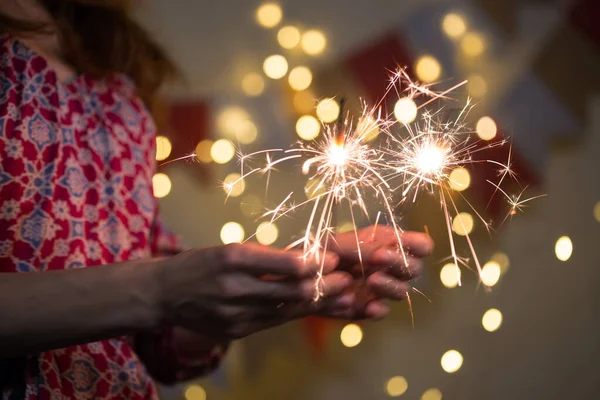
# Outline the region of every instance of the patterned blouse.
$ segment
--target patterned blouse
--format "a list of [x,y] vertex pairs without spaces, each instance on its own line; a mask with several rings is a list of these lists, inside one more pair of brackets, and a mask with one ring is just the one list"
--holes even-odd
[[[106,81],[96,81],[83,74],[68,84],[59,81],[45,59],[14,38],[0,34],[0,273],[20,273],[89,267],[177,252],[177,239],[165,230],[159,221],[151,182],[155,167],[155,129],[152,119],[136,93],[132,82],[122,75]],[[214,368],[219,361],[222,350],[217,348],[203,359],[192,362],[177,354],[171,343],[171,329],[166,328],[159,331],[79,345],[20,358],[0,361],[0,394],[2,399],[156,399],[158,395],[150,374],[167,383],[200,375]],[[141,359],[135,352],[141,346],[150,347],[151,360]]]

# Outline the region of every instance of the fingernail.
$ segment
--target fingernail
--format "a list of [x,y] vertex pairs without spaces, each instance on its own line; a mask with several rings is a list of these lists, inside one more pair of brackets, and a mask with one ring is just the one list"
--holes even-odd
[[335,299],[333,304],[336,309],[342,308],[343,309],[350,307],[353,303],[355,297],[351,294],[346,294]]
[[383,249],[380,249],[376,251],[373,257],[373,261],[379,263],[387,263],[392,264],[396,263],[401,255],[399,251],[395,249],[387,248]]

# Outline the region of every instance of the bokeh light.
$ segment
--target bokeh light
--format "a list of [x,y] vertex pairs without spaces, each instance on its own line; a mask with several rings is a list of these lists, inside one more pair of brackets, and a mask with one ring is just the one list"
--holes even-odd
[[324,51],[327,42],[324,33],[318,30],[310,30],[302,33],[301,44],[302,48],[307,54],[312,55],[316,55],[321,53]]
[[442,21],[442,28],[444,32],[448,37],[453,38],[458,38],[463,35],[466,31],[467,26],[465,20],[461,15],[454,13],[449,13],[445,15]]
[[221,241],[225,244],[236,243],[241,243],[244,239],[245,233],[243,227],[239,223],[235,222],[228,222],[223,225],[221,229],[220,234]]
[[503,320],[503,314],[497,309],[494,308],[487,310],[484,314],[482,318],[482,325],[487,332],[493,332],[500,328]]
[[555,245],[555,253],[557,258],[561,261],[567,261],[571,257],[573,250],[573,245],[571,239],[567,236],[561,236],[557,241]]
[[426,83],[430,83],[436,81],[439,77],[441,73],[441,66],[439,62],[434,57],[429,55],[425,55],[418,59],[415,65],[415,71],[418,78],[422,81]]
[[162,173],[156,173],[152,179],[153,193],[156,198],[163,198],[169,194],[171,190],[172,184],[170,178],[166,174]]
[[224,164],[228,162],[233,158],[235,154],[235,150],[234,146],[230,140],[226,139],[220,139],[215,141],[211,147],[210,154],[212,158],[216,163],[220,164]]
[[282,18],[283,14],[281,8],[277,3],[271,2],[267,2],[258,7],[256,14],[256,18],[259,25],[265,28],[272,28],[279,24]]
[[452,228],[455,233],[461,236],[466,236],[472,232],[474,226],[474,222],[473,218],[471,214],[465,212],[461,212],[455,216],[455,217],[452,221]]
[[397,120],[402,123],[408,124],[415,120],[417,113],[417,107],[414,101],[411,98],[405,97],[400,99],[395,103],[394,110],[394,115]]
[[362,341],[363,335],[362,329],[357,325],[352,323],[346,325],[342,330],[340,336],[341,341],[344,346],[349,347],[354,347],[358,345]]
[[299,137],[304,140],[313,140],[318,136],[320,132],[321,126],[318,120],[314,116],[306,115],[299,118],[296,124],[296,131]]
[[316,109],[316,113],[318,117],[321,121],[325,123],[329,123],[334,121],[338,118],[340,111],[340,107],[336,100],[332,98],[325,98],[319,102]]
[[296,111],[301,114],[306,114],[311,113],[314,109],[316,102],[314,94],[311,90],[306,90],[304,91],[296,92],[293,97],[293,104]]
[[283,78],[286,74],[288,70],[288,63],[285,57],[281,55],[275,54],[277,55],[272,55],[266,58],[263,64],[263,69],[265,74],[270,78],[275,80]]
[[155,157],[157,161],[162,161],[168,158],[171,153],[172,149],[172,145],[170,141],[167,137],[163,136],[157,136],[156,139],[156,157]]
[[258,196],[252,195],[247,195],[242,198],[240,202],[240,208],[244,216],[251,218],[255,217],[260,214],[263,210],[262,201]]
[[444,371],[448,373],[453,373],[459,370],[463,363],[463,358],[460,352],[456,350],[449,350],[442,356],[441,361],[441,365]]
[[277,226],[273,223],[265,221],[259,224],[256,230],[256,236],[257,240],[260,244],[267,245],[271,245],[277,240],[279,232]]
[[246,121],[250,119],[248,112],[242,108],[237,106],[229,106],[226,107],[218,113],[216,121],[216,127],[220,134],[225,135],[225,136],[234,137],[237,130],[240,125]]
[[242,81],[241,86],[244,93],[249,96],[254,97],[261,95],[264,91],[265,86],[265,82],[262,76],[256,73],[250,73],[245,75]]
[[235,135],[236,139],[242,144],[249,144],[253,143],[256,139],[258,135],[258,131],[256,126],[253,122],[249,120],[245,120],[240,123],[236,130]]
[[426,391],[425,391],[421,397],[421,400],[442,400],[442,394],[440,390],[436,388],[431,388]]
[[483,284],[488,287],[491,287],[497,284],[501,275],[501,270],[500,266],[497,262],[493,261],[488,261],[483,267],[480,273],[480,279]]
[[223,184],[223,189],[229,196],[233,197],[237,197],[241,195],[245,189],[245,182],[241,177],[240,173],[231,173],[225,177]]
[[197,385],[190,385],[190,386],[186,388],[184,395],[185,399],[188,400],[206,400],[207,396],[206,392],[201,386]]
[[206,139],[199,142],[196,147],[195,151],[196,157],[200,162],[205,163],[210,163],[213,161],[211,153],[211,149],[213,144],[213,141]]
[[486,43],[483,37],[479,33],[473,32],[469,32],[463,36],[460,43],[461,49],[464,54],[469,57],[477,57],[481,55],[485,50]]
[[596,221],[600,222],[600,201],[596,203],[593,210],[594,217],[596,220]]
[[484,78],[480,75],[476,74],[472,74],[467,77],[468,82],[467,83],[467,88],[469,95],[475,98],[481,98],[485,96],[487,92],[488,88],[487,87],[487,83]]
[[394,376],[387,381],[386,386],[386,391],[388,395],[392,397],[396,397],[400,396],[406,392],[408,388],[408,384],[406,379],[401,376]]
[[340,223],[337,229],[337,233],[344,233],[352,231],[356,230],[355,229],[355,224],[349,221],[344,222]]
[[455,266],[457,265],[452,263],[446,263],[440,271],[440,279],[443,285],[448,288],[454,288],[458,286],[461,275],[461,270]]
[[510,266],[510,260],[508,256],[505,253],[501,252],[497,252],[492,255],[490,259],[495,262],[500,266],[502,274],[503,274],[507,271]]
[[299,29],[294,26],[283,26],[279,31],[277,37],[278,42],[282,48],[287,49],[292,49],[299,45],[301,39],[301,35]]
[[495,137],[497,133],[497,126],[495,122],[492,118],[488,116],[484,116],[477,121],[476,127],[476,131],[478,136],[483,140],[489,141]]
[[306,89],[311,85],[313,76],[311,71],[308,67],[302,66],[297,66],[291,70],[288,79],[291,89],[298,91],[302,91]]
[[470,185],[471,179],[469,171],[463,167],[456,167],[450,174],[449,179],[449,183],[452,188],[457,191],[462,191],[467,189]]

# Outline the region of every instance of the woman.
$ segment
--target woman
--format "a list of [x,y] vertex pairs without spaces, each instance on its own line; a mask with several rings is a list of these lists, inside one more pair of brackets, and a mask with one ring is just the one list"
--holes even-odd
[[408,289],[408,280],[418,274],[422,258],[431,252],[431,240],[423,234],[407,233],[402,240],[411,250],[408,269],[400,260],[394,235],[386,227],[361,232],[371,300],[363,308],[354,307],[353,276],[347,272],[358,262],[352,236],[339,236],[337,248],[325,259],[324,300],[311,302],[317,264],[300,260],[298,251],[283,251],[256,245],[231,245],[180,252],[176,239],[161,225],[150,183],[154,172],[155,128],[149,112],[156,90],[175,70],[164,54],[130,18],[126,2],[103,0],[3,0],[0,4],[0,304],[0,390],[3,398],[157,398],[152,378],[167,383],[202,375],[216,366],[229,341],[311,314],[340,318],[382,318],[388,313],[381,299],[402,299]]

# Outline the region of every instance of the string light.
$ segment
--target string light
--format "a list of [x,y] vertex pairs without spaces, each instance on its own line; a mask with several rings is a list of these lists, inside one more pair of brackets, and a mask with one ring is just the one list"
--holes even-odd
[[463,167],[458,167],[453,170],[450,174],[449,179],[449,183],[452,188],[457,191],[463,191],[467,189],[470,185],[471,179],[469,171]]
[[298,91],[302,91],[306,89],[311,85],[313,77],[311,71],[308,67],[302,66],[297,66],[291,70],[288,79],[291,89]]
[[394,115],[397,120],[402,123],[408,124],[415,120],[417,113],[417,107],[414,101],[411,98],[405,97],[400,99],[395,103],[394,110]]
[[461,275],[461,270],[457,268],[455,264],[449,263],[444,265],[440,271],[440,279],[443,285],[448,288],[454,288],[458,286]]
[[561,261],[567,261],[571,257],[573,250],[573,245],[571,239],[567,236],[561,236],[557,241],[555,247],[555,253],[557,258]]
[[197,385],[190,385],[186,390],[184,395],[186,400],[206,400],[207,396],[206,392],[201,386]]
[[340,107],[334,99],[330,98],[327,98],[320,101],[317,106],[316,112],[318,117],[322,122],[326,123],[330,123],[338,119],[340,111]]
[[319,134],[321,126],[318,120],[314,116],[306,115],[299,118],[296,124],[296,131],[299,137],[304,140],[312,140],[316,138]]
[[281,7],[277,4],[272,2],[268,2],[262,4],[257,10],[256,14],[256,18],[259,25],[265,28],[272,28],[279,24],[282,18],[283,14]]
[[467,83],[467,89],[470,95],[475,98],[480,98],[484,97],[487,92],[487,84],[485,80],[482,76],[476,74],[472,74],[467,77],[468,82]]
[[199,142],[196,147],[195,151],[196,157],[200,162],[205,163],[210,163],[213,161],[211,153],[211,149],[213,144],[213,141],[206,139]]
[[502,313],[497,309],[492,308],[492,309],[487,310],[484,314],[482,318],[482,325],[487,332],[493,332],[500,328],[502,323],[503,319]]
[[482,283],[486,286],[491,287],[497,284],[501,275],[501,270],[500,266],[497,262],[493,261],[488,261],[483,267],[480,274],[480,278]]
[[434,57],[429,55],[426,55],[419,58],[416,63],[415,69],[417,77],[422,81],[426,83],[430,83],[436,81],[439,77],[441,73],[441,67],[438,61]]
[[488,116],[484,116],[477,121],[476,127],[476,131],[478,136],[483,140],[487,141],[491,140],[496,136],[497,132],[497,126],[495,122],[492,118]]
[[157,136],[156,139],[156,157],[155,157],[157,161],[162,161],[168,158],[171,153],[172,149],[172,145],[170,141],[167,137],[163,136]]
[[347,347],[354,347],[358,345],[362,341],[363,335],[362,329],[358,325],[350,323],[346,325],[342,330],[340,336],[342,344]]
[[317,30],[310,30],[305,32],[302,36],[301,43],[302,48],[307,54],[312,55],[317,55],[323,52],[326,46],[326,37],[321,31]]
[[172,185],[171,181],[167,175],[163,173],[156,173],[152,179],[153,191],[155,198],[163,198],[167,196],[170,192]]
[[470,213],[465,212],[461,212],[453,219],[452,224],[452,228],[455,233],[461,236],[465,236],[469,235],[472,231],[474,226],[474,222],[473,218]]
[[245,76],[242,80],[241,86],[244,93],[249,96],[253,97],[259,96],[264,92],[265,84],[264,80],[260,74],[254,73],[250,73]]
[[471,57],[478,57],[484,52],[485,48],[485,41],[482,36],[478,33],[474,32],[469,32],[462,37],[460,45],[463,52],[466,56]]
[[243,227],[239,223],[235,222],[228,222],[221,227],[220,235],[221,241],[225,244],[236,243],[241,243],[244,239],[245,233]]
[[228,194],[228,196],[234,197],[238,197],[244,192],[245,188],[245,180],[241,179],[241,175],[237,173],[229,173],[224,180],[223,187],[224,191]]
[[442,400],[442,394],[440,390],[436,388],[431,388],[426,391],[425,391],[421,397],[421,400]]
[[442,21],[442,28],[445,34],[449,37],[454,39],[458,38],[463,35],[466,31],[466,23],[464,19],[461,15],[454,13],[449,13],[445,15]]
[[279,231],[276,225],[272,223],[266,221],[259,224],[256,230],[256,237],[258,242],[263,245],[271,245],[277,240]]
[[463,363],[463,358],[460,352],[456,350],[449,350],[442,356],[441,361],[441,365],[444,371],[448,373],[453,373],[459,370]]
[[293,26],[285,26],[280,29],[277,36],[278,41],[281,47],[285,49],[292,49],[299,45],[301,39],[301,35],[299,29]]
[[220,139],[212,144],[210,152],[211,156],[214,161],[219,164],[224,164],[228,162],[232,159],[235,154],[235,149],[231,141],[227,139]]
[[272,79],[277,80],[283,78],[286,74],[288,70],[288,65],[287,61],[284,56],[275,54],[277,55],[272,55],[266,58],[263,64],[263,68],[265,75]]
[[407,381],[404,377],[400,376],[394,376],[387,381],[386,386],[386,391],[389,396],[393,397],[397,397],[402,395],[408,390],[408,385]]

